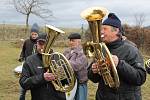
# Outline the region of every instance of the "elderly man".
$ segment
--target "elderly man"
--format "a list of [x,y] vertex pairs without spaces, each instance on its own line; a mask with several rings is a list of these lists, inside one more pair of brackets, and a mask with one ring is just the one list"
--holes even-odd
[[69,61],[75,72],[77,78],[78,84],[76,93],[75,100],[87,100],[87,79],[88,81],[87,74],[87,67],[88,63],[86,57],[83,52],[83,50],[81,44],[81,35],[78,33],[71,33],[68,38],[69,40],[69,48],[67,48],[64,52],[64,54]]
[[122,40],[121,27],[121,22],[119,18],[113,13],[110,13],[107,19],[103,21],[101,31],[101,35],[102,33],[103,37],[101,37],[103,42],[105,42],[112,55],[113,60],[117,69],[120,81],[120,86],[117,88],[111,88],[107,85],[105,85],[104,81],[101,75],[99,74],[98,74],[101,69],[102,66],[97,63],[98,62],[92,62],[94,63],[90,65],[90,69],[88,71],[88,78],[94,82],[95,83],[99,83],[98,88],[96,94],[96,100],[142,100],[141,93],[141,85],[145,82],[146,78],[146,72],[144,68],[144,64],[143,59],[139,51],[136,47],[129,43]]

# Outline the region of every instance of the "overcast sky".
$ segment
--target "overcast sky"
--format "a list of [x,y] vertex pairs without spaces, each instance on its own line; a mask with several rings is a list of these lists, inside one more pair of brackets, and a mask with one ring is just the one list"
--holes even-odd
[[[144,26],[150,25],[150,0],[48,0],[50,4],[48,7],[53,13],[54,18],[52,18],[52,21],[45,21],[35,16],[31,16],[29,20],[29,24],[31,25],[35,22],[36,22],[41,25],[48,24],[55,25],[53,26],[60,27],[81,27],[82,23],[83,25],[87,25],[87,22],[80,17],[80,13],[85,9],[89,7],[98,6],[104,7],[108,9],[109,12],[113,12],[121,19],[123,24],[126,23],[130,25],[135,25],[135,19],[134,15],[139,15],[143,14],[145,16],[144,19]],[[20,24],[24,24],[25,22],[25,16],[17,12],[13,6],[9,4],[11,0],[0,0],[0,23]]]

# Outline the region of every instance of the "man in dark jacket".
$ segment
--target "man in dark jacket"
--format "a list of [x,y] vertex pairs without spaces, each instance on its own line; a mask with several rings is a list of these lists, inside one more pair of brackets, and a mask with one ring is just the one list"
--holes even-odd
[[36,43],[37,38],[39,33],[39,26],[35,23],[34,23],[31,29],[30,38],[24,41],[24,42],[20,56],[19,61],[27,60],[26,59],[27,57],[31,55],[34,51],[33,52],[33,48]]
[[89,67],[91,67],[88,72],[88,76],[90,80],[91,80],[95,83],[99,83],[98,88],[96,94],[96,100],[142,100],[141,93],[141,85],[145,82],[146,78],[146,72],[144,68],[144,64],[143,59],[139,51],[136,47],[129,43],[122,40],[121,38],[122,36],[120,32],[121,28],[121,22],[119,18],[113,13],[111,13],[107,16],[109,17],[105,20],[104,20],[101,31],[102,39],[103,42],[105,42],[112,55],[112,58],[115,64],[118,74],[120,82],[120,86],[117,88],[111,88],[107,85],[105,85],[104,81],[101,75],[99,74],[98,74],[101,69],[102,66],[95,62]]
[[[35,23],[34,23],[31,28],[30,38],[24,41],[24,42],[21,53],[19,59],[20,62],[24,61],[28,58],[27,57],[35,53],[35,46],[39,32],[39,26]],[[20,93],[20,95],[19,100],[25,100],[25,98],[26,90],[21,88]]]
[[46,70],[43,65],[42,58],[42,53],[45,45],[44,45],[46,40],[45,39],[46,35],[40,35],[37,41],[37,52],[39,53],[36,53],[28,57],[23,65],[22,75],[19,82],[22,87],[22,88],[26,89],[30,89],[31,91],[31,95],[32,99],[30,100],[65,100],[65,94],[61,92],[55,90],[55,89],[51,81],[55,80],[55,75]]

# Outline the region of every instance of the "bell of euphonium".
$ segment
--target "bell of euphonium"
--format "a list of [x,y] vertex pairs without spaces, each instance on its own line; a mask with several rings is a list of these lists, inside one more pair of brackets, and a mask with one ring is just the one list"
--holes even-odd
[[61,34],[65,33],[65,32],[57,28],[50,25],[46,25],[47,31],[48,31],[47,34],[46,42],[45,47],[42,54],[42,58],[44,66],[46,70],[51,72],[55,75],[57,76],[55,81],[52,81],[53,84],[56,90],[63,92],[67,92],[71,91],[74,87],[75,83],[75,78],[76,80],[74,73],[74,72],[69,62],[64,55],[58,52],[51,52],[51,47],[54,42],[60,33]]
[[[106,15],[108,13],[107,9],[106,9],[102,7],[92,7],[87,9],[82,12],[81,13],[81,17],[88,21],[89,27],[91,31],[92,39],[92,41],[88,41],[86,46],[82,46],[86,48],[84,48],[85,54],[89,56],[90,55],[94,55],[92,56],[97,63],[101,66],[102,66],[99,72],[99,73],[103,78],[106,85],[109,85],[109,87],[113,87],[115,88],[119,87],[120,84],[118,74],[116,68],[116,67],[113,60],[110,52],[104,42],[102,42],[101,37],[103,37],[103,35],[101,35],[101,24],[103,19]],[[110,67],[111,65],[112,69],[111,71]]]

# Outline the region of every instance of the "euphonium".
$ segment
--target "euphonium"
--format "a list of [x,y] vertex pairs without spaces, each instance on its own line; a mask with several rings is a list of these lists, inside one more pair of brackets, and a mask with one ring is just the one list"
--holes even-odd
[[150,68],[150,59],[149,59],[145,61],[145,66]]
[[[107,10],[105,8],[99,7],[92,7],[87,9],[82,12],[81,13],[81,17],[87,20],[89,24],[90,29],[92,34],[92,40],[91,42],[87,42],[86,45],[83,46],[84,51],[87,56],[92,57],[95,59],[98,64],[102,66],[102,69],[100,69],[99,74],[102,75],[104,81],[106,85],[109,85],[109,87],[115,87],[115,88],[119,87],[120,84],[118,74],[113,60],[110,52],[104,42],[101,41],[101,24],[103,19],[106,15],[107,14]],[[110,71],[110,67],[111,65],[112,69]]]
[[55,40],[58,36],[59,34],[64,33],[65,33],[65,32],[57,28],[50,25],[46,25],[47,31],[48,29],[47,35],[45,47],[43,51],[42,56],[43,63],[45,68],[52,72],[53,74],[57,76],[56,80],[52,82],[56,90],[63,92],[67,92],[71,91],[74,87],[75,83],[75,78],[76,80],[74,73],[74,72],[70,64],[63,54],[56,52],[50,53],[51,51],[51,47]]

